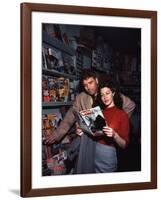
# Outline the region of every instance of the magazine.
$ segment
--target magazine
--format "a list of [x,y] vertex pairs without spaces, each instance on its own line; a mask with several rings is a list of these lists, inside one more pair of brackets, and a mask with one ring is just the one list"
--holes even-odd
[[99,136],[104,135],[103,130],[102,132],[103,127],[107,125],[106,121],[105,120],[102,112],[99,106],[97,106],[95,107],[90,109],[79,111],[81,112],[76,112],[76,115],[77,121],[79,125],[83,132],[90,134],[94,136]]

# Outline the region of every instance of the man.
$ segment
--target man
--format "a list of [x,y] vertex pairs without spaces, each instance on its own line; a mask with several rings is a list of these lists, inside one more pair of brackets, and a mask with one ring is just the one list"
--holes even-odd
[[[58,128],[54,131],[53,135],[50,136],[46,138],[46,144],[51,144],[57,142],[59,142],[65,135],[76,121],[75,115],[75,111],[79,111],[89,109],[93,107],[94,107],[95,102],[97,99],[97,95],[99,83],[99,81],[97,76],[93,71],[89,70],[85,70],[83,74],[81,81],[83,85],[84,89],[85,90],[78,95],[77,94],[76,100],[68,111],[65,117],[60,124]],[[93,159],[95,155],[95,140],[86,134],[84,134],[80,137],[77,137],[77,139],[73,146],[75,147],[79,146],[79,153],[78,160],[76,168],[76,173],[94,173],[94,159]],[[130,99],[127,97],[123,95],[121,95],[123,103],[123,110],[128,113],[130,117],[135,107],[135,103]]]

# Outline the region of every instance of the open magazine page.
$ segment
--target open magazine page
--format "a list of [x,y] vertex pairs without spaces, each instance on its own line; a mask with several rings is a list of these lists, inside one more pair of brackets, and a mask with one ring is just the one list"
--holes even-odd
[[106,126],[106,123],[102,112],[99,106],[86,110],[83,110],[79,112],[77,112],[77,120],[81,129],[86,133],[91,134],[94,136],[99,136],[105,134],[102,131],[103,126]]

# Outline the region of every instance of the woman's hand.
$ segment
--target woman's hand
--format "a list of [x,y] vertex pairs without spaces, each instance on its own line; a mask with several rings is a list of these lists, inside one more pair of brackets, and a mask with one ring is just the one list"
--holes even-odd
[[109,126],[105,126],[105,128],[104,126],[102,130],[105,135],[114,139],[117,144],[122,148],[124,149],[126,146],[126,141],[122,138],[121,138],[117,132],[116,132],[111,128]]
[[104,134],[109,137],[115,137],[116,133],[113,129],[108,126],[104,126],[103,129],[102,129]]

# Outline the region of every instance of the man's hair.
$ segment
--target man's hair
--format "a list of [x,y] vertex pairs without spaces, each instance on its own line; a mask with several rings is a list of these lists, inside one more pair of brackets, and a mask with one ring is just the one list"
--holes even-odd
[[86,92],[86,90],[84,88],[83,81],[88,79],[89,78],[94,78],[95,79],[99,77],[97,75],[93,70],[89,69],[84,69],[82,72],[82,74],[80,80],[80,84],[79,88],[80,92],[82,91]]
[[82,71],[81,82],[82,82],[87,79],[93,77],[91,78],[95,78],[96,80],[97,76],[97,75],[93,70],[89,69],[85,69]]

